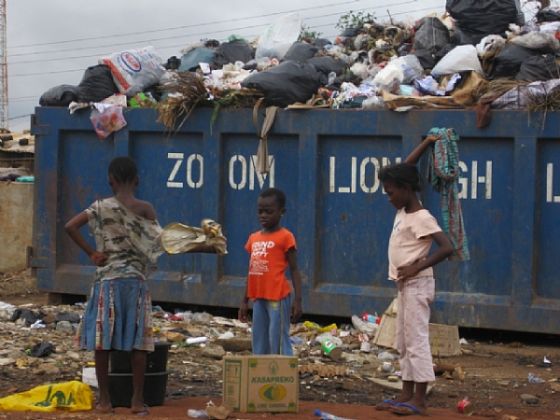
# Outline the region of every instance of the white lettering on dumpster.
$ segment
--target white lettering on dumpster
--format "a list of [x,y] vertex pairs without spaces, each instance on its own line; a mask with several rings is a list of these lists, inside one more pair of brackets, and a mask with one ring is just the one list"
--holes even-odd
[[254,155],[250,156],[249,159],[241,155],[234,155],[229,159],[228,170],[228,179],[230,187],[235,190],[241,190],[247,188],[252,191],[256,189],[257,183],[259,190],[263,188],[266,181],[268,181],[268,187],[274,187],[275,183],[275,165],[274,156],[270,155],[268,156],[269,164],[269,174],[262,174],[258,172],[256,167],[257,157]]
[[[465,162],[461,161],[459,165],[461,172],[464,176],[459,178],[459,199],[467,199],[469,198],[474,200],[478,198],[479,183],[484,185],[484,198],[488,200],[492,199],[493,167],[493,161],[486,161],[485,166],[485,171],[484,176],[479,176],[479,165],[478,161],[471,161],[470,176],[468,176],[469,172],[469,168]],[[469,195],[469,185],[470,187],[470,198]]]
[[[199,189],[203,186],[204,178],[204,159],[202,155],[198,154],[192,154],[187,157],[185,179],[188,187],[194,189]],[[185,159],[185,153],[179,153],[169,152],[167,158],[176,161],[169,175],[167,182],[167,188],[184,188],[184,182],[177,179],[179,174],[179,172]],[[197,172],[192,169],[196,167],[196,164],[198,167],[198,179],[193,175]]]
[[546,184],[546,203],[560,203],[560,195],[554,195],[554,163],[547,163]]
[[[390,158],[384,157],[380,159],[374,157],[367,157],[359,161],[357,157],[350,157],[350,186],[339,186],[337,183],[337,168],[343,165],[337,164],[336,156],[330,156],[329,161],[329,192],[334,193],[356,193],[358,190],[358,178],[359,180],[359,187],[362,192],[372,194],[378,191],[380,186],[378,178],[378,173],[381,167],[391,164]],[[395,163],[401,162],[401,158],[396,158]]]
[[[361,192],[368,194],[373,194],[379,191],[384,194],[384,192],[378,179],[379,170],[383,167],[395,163],[400,163],[402,158],[397,158],[392,161],[386,157],[369,157],[363,158],[353,157],[343,160],[334,156],[329,156],[329,193],[351,194]],[[469,166],[466,162],[460,162],[459,165],[463,176],[459,178],[459,197],[462,199],[478,199],[482,183],[484,191],[483,197],[488,200],[492,199],[493,169],[493,162],[489,160],[483,163],[483,173],[481,169],[478,161],[472,161]],[[338,180],[344,175],[345,180],[349,180],[349,183],[343,184]],[[344,174],[344,171],[349,169],[349,173]]]

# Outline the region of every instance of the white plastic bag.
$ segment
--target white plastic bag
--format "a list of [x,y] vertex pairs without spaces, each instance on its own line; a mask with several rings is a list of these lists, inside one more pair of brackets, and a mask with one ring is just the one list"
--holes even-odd
[[481,59],[486,59],[484,58],[495,56],[497,52],[505,46],[506,42],[504,38],[499,35],[489,35],[483,38],[482,38],[480,42],[476,45],[476,49],[478,54]]
[[560,48],[560,42],[556,39],[555,35],[547,32],[530,32],[526,34],[520,35],[515,37],[510,40],[511,43],[525,48],[538,50],[547,49],[547,48],[555,52],[557,52]]
[[120,92],[129,96],[133,96],[146,88],[159,82],[165,71],[162,60],[153,47],[149,46],[140,49],[123,51],[118,53],[114,53],[109,56],[100,59],[99,63],[109,66],[114,80]]
[[404,73],[401,67],[397,64],[393,64],[391,61],[386,67],[379,71],[373,80],[373,83],[378,86],[380,90],[385,90],[394,93],[398,91],[400,86],[403,82],[404,78]]
[[289,14],[282,17],[268,27],[259,39],[255,54],[256,59],[267,57],[275,57],[281,60],[294,42],[296,42],[300,34],[302,26],[301,18],[296,14]]
[[404,78],[403,81],[404,84],[410,84],[415,80],[423,76],[424,70],[417,56],[411,54],[411,55],[402,56],[397,58],[390,61],[389,65],[398,65],[402,69]]
[[467,71],[475,71],[483,75],[483,71],[478,57],[476,48],[472,45],[463,45],[456,47],[443,57],[432,70],[431,74],[435,77]]

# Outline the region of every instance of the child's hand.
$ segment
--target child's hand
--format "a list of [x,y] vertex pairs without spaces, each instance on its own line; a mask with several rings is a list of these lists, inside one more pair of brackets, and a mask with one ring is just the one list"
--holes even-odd
[[435,143],[436,141],[441,139],[441,136],[439,135],[433,135],[433,134],[425,137],[425,140],[432,143]]
[[95,251],[90,256],[91,261],[97,266],[104,266],[108,257],[105,254],[101,252]]
[[293,304],[291,310],[291,323],[295,323],[301,318],[302,314],[302,310],[301,301],[297,299],[296,299]]
[[238,320],[242,322],[248,322],[248,303],[244,301],[243,301],[238,311]]
[[412,277],[416,276],[421,270],[418,261],[417,261],[412,264],[407,266],[397,268],[397,279],[400,280],[405,280]]

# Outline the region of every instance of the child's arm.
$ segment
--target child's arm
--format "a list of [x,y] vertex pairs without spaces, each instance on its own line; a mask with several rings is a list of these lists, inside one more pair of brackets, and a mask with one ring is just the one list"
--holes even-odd
[[107,257],[104,253],[96,251],[84,239],[79,230],[83,226],[88,223],[88,216],[85,212],[81,212],[66,223],[65,228],[66,231],[72,239],[88,256],[96,266],[102,266],[105,264]]
[[249,300],[248,295],[248,280],[247,278],[246,285],[244,295],[238,311],[238,320],[242,322],[247,322],[248,320],[248,304]]
[[418,161],[421,156],[428,147],[431,144],[440,139],[440,136],[430,135],[424,138],[420,144],[409,154],[405,160],[405,163],[415,165]]
[[297,263],[297,252],[295,248],[291,248],[286,253],[290,270],[292,280],[294,288],[294,299],[292,307],[292,322],[296,322],[301,317],[302,313],[302,306],[301,283],[301,275]]
[[420,271],[433,266],[442,261],[453,253],[453,247],[450,241],[444,233],[440,231],[431,235],[438,246],[437,250],[426,258],[421,260],[419,260],[408,266],[400,267],[397,269],[398,273],[398,280],[404,280],[404,279],[416,276]]

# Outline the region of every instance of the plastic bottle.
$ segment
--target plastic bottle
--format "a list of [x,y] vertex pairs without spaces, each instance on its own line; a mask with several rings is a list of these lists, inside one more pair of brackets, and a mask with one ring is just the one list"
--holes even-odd
[[193,418],[206,419],[210,418],[205,410],[188,409],[187,413],[188,417]]
[[190,337],[186,339],[186,344],[191,345],[196,344],[200,344],[204,343],[208,341],[208,338],[206,337]]
[[351,419],[337,416],[333,414],[316,409],[314,412],[314,416],[320,417],[321,420],[353,420]]

